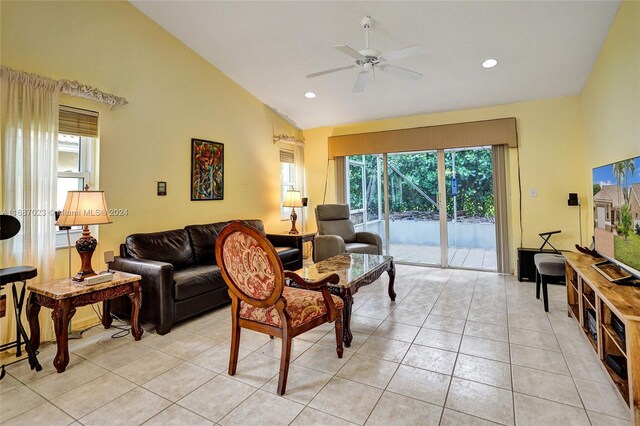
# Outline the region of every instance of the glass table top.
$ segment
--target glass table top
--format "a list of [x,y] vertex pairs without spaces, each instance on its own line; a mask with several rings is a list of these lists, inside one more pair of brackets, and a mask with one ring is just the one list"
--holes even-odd
[[372,272],[387,266],[393,260],[393,256],[387,256],[363,254],[343,254],[335,256],[317,263],[306,266],[294,272],[306,280],[315,281],[323,278],[332,273],[336,273],[340,278],[339,283],[335,285],[329,284],[329,286],[344,287],[348,287],[367,277]]

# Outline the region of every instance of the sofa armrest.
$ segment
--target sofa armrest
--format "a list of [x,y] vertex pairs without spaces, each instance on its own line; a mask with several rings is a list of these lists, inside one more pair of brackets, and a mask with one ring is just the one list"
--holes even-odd
[[364,231],[356,232],[356,242],[361,243],[375,245],[378,247],[378,254],[381,255],[382,253],[382,247],[383,247],[381,238],[378,234],[370,232]]
[[171,325],[173,321],[173,265],[169,263],[145,259],[124,258],[118,255],[110,265],[111,269],[140,275],[142,277],[141,282],[143,301],[141,308],[141,316],[143,320],[151,322],[156,325],[158,334],[165,334],[170,331]]
[[313,258],[314,262],[318,262],[339,254],[345,253],[346,251],[345,243],[342,237],[335,235],[317,235],[314,240],[314,249]]
[[283,234],[266,234],[267,238],[271,243],[275,247],[291,247],[300,249],[302,252],[302,239],[299,235],[291,234],[287,235]]

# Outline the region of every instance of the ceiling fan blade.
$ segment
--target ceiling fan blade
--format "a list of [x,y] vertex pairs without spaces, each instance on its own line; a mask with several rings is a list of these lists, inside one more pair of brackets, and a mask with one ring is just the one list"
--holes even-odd
[[359,93],[363,91],[365,87],[369,77],[369,72],[367,71],[361,71],[358,76],[355,84],[353,89],[353,93]]
[[354,49],[348,46],[344,45],[338,45],[333,48],[355,59],[363,60],[367,58]]
[[389,52],[382,54],[381,58],[385,60],[390,61],[412,56],[418,55],[426,52],[426,50],[423,46],[416,45],[408,47],[402,49]]
[[357,65],[351,65],[349,66],[341,67],[322,71],[310,74],[306,76],[308,78],[312,78],[320,76],[331,73],[354,68]]
[[400,67],[392,65],[385,64],[378,67],[380,70],[401,76],[410,79],[417,80],[423,77],[423,74],[413,71]]

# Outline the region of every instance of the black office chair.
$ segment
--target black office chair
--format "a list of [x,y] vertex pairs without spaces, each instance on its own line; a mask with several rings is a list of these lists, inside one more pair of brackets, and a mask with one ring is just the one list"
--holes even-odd
[[[0,345],[0,352],[16,347],[16,357],[22,357],[22,345],[26,345],[26,351],[28,355],[29,364],[32,370],[41,371],[42,368],[37,359],[36,353],[32,347],[28,336],[21,320],[22,309],[24,304],[26,289],[26,280],[31,279],[37,276],[37,269],[29,266],[16,266],[14,267],[0,268],[0,291],[6,284],[12,284],[12,293],[15,316],[16,316],[16,340]],[[15,217],[8,215],[0,215],[0,240],[5,240],[14,237],[19,231],[21,226],[19,221]],[[6,374],[5,367],[21,360],[0,366],[0,381]],[[16,282],[22,282],[22,285],[19,296],[16,289]]]

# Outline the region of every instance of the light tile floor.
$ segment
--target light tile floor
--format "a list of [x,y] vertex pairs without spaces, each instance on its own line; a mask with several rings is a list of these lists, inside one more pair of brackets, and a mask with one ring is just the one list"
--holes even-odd
[[71,362],[65,374],[55,374],[52,364],[54,345],[44,345],[39,358],[45,369],[39,373],[31,372],[25,362],[8,367],[8,374],[0,383],[0,422],[4,425],[118,425],[212,425],[256,424],[335,425],[347,424],[392,425],[414,424],[429,425],[501,424],[510,425],[630,425],[627,411],[574,320],[566,316],[565,287],[550,286],[550,312],[545,315],[541,302],[534,298],[534,285],[492,273],[399,266],[396,281],[397,302],[390,302],[386,294],[386,277],[361,290],[355,297],[353,324],[354,341],[341,360],[336,357],[332,328],[328,324],[295,339],[286,396],[276,396],[280,342],[254,332],[243,331],[238,372],[233,378],[227,375],[230,328],[229,308],[223,308],[183,323],[163,337],[148,331],[138,343],[130,337],[112,339],[113,332],[95,328],[85,333],[84,339],[71,341]]

